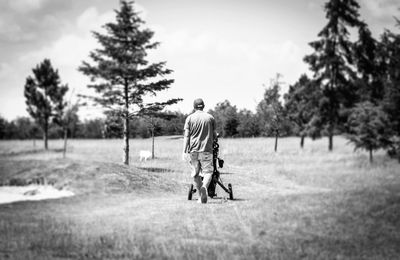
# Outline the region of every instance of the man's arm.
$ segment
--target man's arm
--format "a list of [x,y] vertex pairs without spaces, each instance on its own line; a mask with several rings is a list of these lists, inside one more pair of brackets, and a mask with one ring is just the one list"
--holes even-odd
[[189,141],[190,138],[189,137],[189,130],[187,129],[185,129],[184,133],[183,144],[183,148],[182,152],[185,153],[189,152],[188,151]]
[[182,156],[182,160],[185,160],[185,155],[188,151],[190,138],[190,134],[189,129],[188,120],[186,120],[184,128],[183,145]]

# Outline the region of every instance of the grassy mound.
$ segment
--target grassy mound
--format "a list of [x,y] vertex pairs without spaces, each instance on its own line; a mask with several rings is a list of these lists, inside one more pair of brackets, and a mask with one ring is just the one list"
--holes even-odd
[[125,166],[117,163],[99,162],[91,162],[68,159],[40,160],[20,160],[16,159],[12,160],[6,160],[2,159],[0,162],[0,185],[25,185],[39,182],[49,184],[59,189],[68,189],[77,194],[108,193],[120,193],[139,192],[143,193],[170,192],[183,189],[183,184],[170,179],[162,173],[170,172],[172,170],[154,168]]

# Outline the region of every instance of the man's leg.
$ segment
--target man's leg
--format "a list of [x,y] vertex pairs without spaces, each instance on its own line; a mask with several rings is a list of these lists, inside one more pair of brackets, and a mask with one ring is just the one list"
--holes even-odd
[[203,177],[202,186],[206,188],[208,191],[208,187],[212,179],[212,173],[207,173],[207,174],[205,173]]
[[201,177],[199,174],[200,170],[200,163],[198,159],[198,153],[191,153],[190,156],[190,161],[189,161],[191,168],[191,176],[193,177],[197,190],[199,193],[200,196],[200,190],[203,184]]
[[194,177],[194,182],[196,186],[197,190],[199,194],[200,197],[200,190],[203,184],[203,183],[200,176],[198,175]]
[[207,202],[208,192],[208,187],[212,179],[213,170],[212,161],[212,154],[207,152],[206,152],[199,154],[199,158],[201,167],[202,168],[203,178],[201,190],[201,195],[202,203],[206,203]]

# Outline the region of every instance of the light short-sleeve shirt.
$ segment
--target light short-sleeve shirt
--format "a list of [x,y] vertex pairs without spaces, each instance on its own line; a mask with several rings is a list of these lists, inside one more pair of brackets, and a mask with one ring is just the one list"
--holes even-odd
[[189,115],[186,119],[184,129],[184,133],[187,138],[189,138],[189,144],[187,152],[191,153],[192,152],[213,152],[213,145],[215,126],[215,120],[213,116],[205,112],[200,110],[196,110],[193,114]]

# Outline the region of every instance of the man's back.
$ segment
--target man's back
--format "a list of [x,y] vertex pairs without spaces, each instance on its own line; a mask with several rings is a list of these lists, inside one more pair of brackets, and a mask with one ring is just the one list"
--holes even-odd
[[198,110],[189,116],[188,116],[185,122],[185,132],[188,131],[189,137],[189,143],[188,152],[212,152],[213,148],[213,144],[215,127],[215,120],[213,116],[201,110]]

